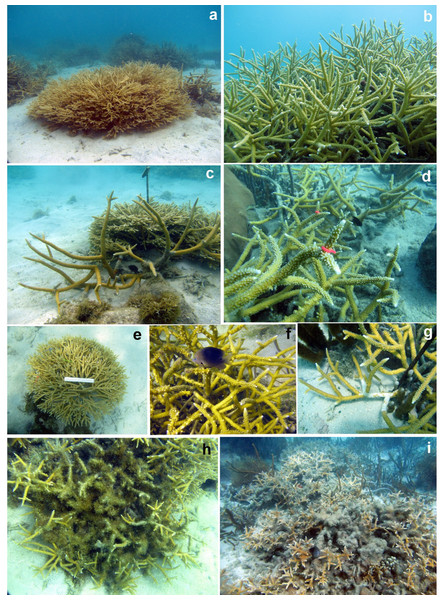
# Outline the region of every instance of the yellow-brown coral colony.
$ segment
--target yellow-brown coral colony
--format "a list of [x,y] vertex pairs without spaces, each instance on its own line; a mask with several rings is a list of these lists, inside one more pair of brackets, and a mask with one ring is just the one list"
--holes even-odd
[[120,365],[115,354],[97,341],[77,336],[66,336],[59,339],[53,339],[39,346],[36,352],[29,360],[29,369],[27,373],[27,385],[33,403],[42,411],[57,418],[68,425],[77,426],[89,425],[92,419],[97,419],[112,411],[123,398],[126,387],[125,369]]
[[[244,348],[246,336],[249,328],[242,325],[223,329],[213,326],[198,325],[194,327],[179,326],[173,327],[151,327],[150,332],[151,411],[151,433],[185,434],[250,433],[282,433],[295,431],[295,345],[280,348],[276,336],[257,340],[254,350]],[[195,361],[196,353],[201,349],[209,346],[219,349],[232,357],[220,368],[209,368]]]
[[121,132],[138,129],[149,130],[167,124],[176,119],[191,115],[191,105],[187,94],[181,89],[180,72],[169,66],[160,66],[150,63],[129,62],[119,67],[103,67],[98,69],[80,71],[69,78],[50,81],[46,87],[29,107],[29,116],[42,120],[51,128],[67,127],[71,133],[101,133],[106,137],[114,137]]
[[32,518],[22,518],[20,545],[42,557],[38,573],[45,576],[61,569],[77,590],[84,581],[97,587],[104,585],[109,594],[134,593],[137,588],[137,578],[146,573],[153,578],[174,576],[174,570],[181,562],[188,566],[198,566],[195,550],[199,545],[187,532],[192,516],[192,501],[202,495],[206,482],[212,481],[214,490],[217,485],[217,443],[207,439],[179,440],[140,439],[90,439],[9,441],[9,482],[12,503],[28,508]]

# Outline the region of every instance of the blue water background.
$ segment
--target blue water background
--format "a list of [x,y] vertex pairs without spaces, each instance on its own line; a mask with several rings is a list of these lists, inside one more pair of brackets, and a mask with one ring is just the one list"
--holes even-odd
[[[239,54],[240,46],[244,49],[247,57],[251,57],[251,49],[260,54],[277,51],[279,43],[284,44],[297,42],[297,50],[303,54],[309,51],[312,43],[317,49],[321,34],[328,40],[328,34],[334,32],[339,33],[342,26],[344,34],[353,35],[353,25],[359,26],[363,20],[367,21],[374,20],[378,27],[382,27],[385,20],[388,25],[402,23],[407,38],[414,36],[422,37],[424,32],[433,33],[436,40],[436,6],[431,5],[417,6],[394,5],[382,6],[317,5],[303,6],[226,6],[224,13],[224,60],[233,60],[229,53]],[[424,9],[433,15],[432,22],[424,23]]]
[[[36,209],[47,210],[51,218],[76,219],[82,214],[82,223],[77,222],[77,226],[83,227],[95,216],[103,213],[106,208],[106,197],[113,191],[118,203],[131,202],[139,194],[146,197],[146,181],[142,176],[145,166],[102,166],[98,168],[94,166],[83,167],[79,166],[8,166],[8,231],[12,235],[16,225],[22,228],[23,221],[32,221],[29,226],[31,231],[45,227],[45,216],[36,220],[32,218]],[[185,167],[166,167],[158,166],[149,168],[149,195],[157,201],[188,205],[199,198],[199,205],[210,213],[220,208],[220,167],[189,166]],[[211,180],[206,177],[207,169],[212,169],[214,176]],[[74,228],[77,221],[73,221]]]
[[[200,50],[220,50],[220,6],[178,6],[172,5],[160,6],[53,6],[45,5],[37,6],[8,6],[8,54],[19,54],[32,58],[47,46],[59,44],[68,48],[69,45],[92,44],[104,51],[108,50],[117,37],[130,33],[144,37],[148,43],[159,44],[163,42],[171,42],[181,47],[195,46]],[[219,18],[215,21],[209,19],[210,11],[217,11]]]
[[[345,463],[347,462],[350,451],[362,459],[362,464],[365,469],[366,485],[372,488],[372,476],[376,471],[380,460],[384,466],[385,480],[391,482],[407,483],[419,493],[436,490],[436,439],[423,436],[406,438],[400,437],[366,437],[362,436],[326,437],[318,438],[306,436],[302,437],[266,437],[256,436],[254,438],[234,437],[221,438],[220,443],[221,465],[221,481],[230,479],[230,464],[247,457],[254,458],[258,455],[263,460],[279,469],[281,461],[285,461],[286,452],[310,451],[317,450],[328,456],[334,449],[343,453]],[[404,463],[404,471],[398,467]]]

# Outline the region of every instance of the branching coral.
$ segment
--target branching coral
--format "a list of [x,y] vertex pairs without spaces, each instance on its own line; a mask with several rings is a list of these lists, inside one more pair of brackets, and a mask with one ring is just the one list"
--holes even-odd
[[[216,326],[206,327],[199,325],[194,327],[150,327],[151,422],[151,433],[173,434],[280,433],[294,430],[295,416],[295,346],[281,350],[277,346],[275,355],[264,355],[263,351],[272,344],[276,344],[276,336],[258,343],[254,351],[250,353],[243,349],[245,340],[241,337],[246,331],[245,326],[231,326],[220,332]],[[208,346],[219,349],[230,357],[224,370],[197,365],[193,358],[198,350]]]
[[42,565],[37,572],[45,577],[54,570],[62,570],[70,581],[79,586],[86,580],[106,587],[107,593],[136,592],[136,577],[148,573],[154,578],[161,574],[168,579],[170,570],[182,562],[187,566],[198,565],[194,553],[200,547],[200,540],[191,539],[187,531],[191,519],[190,502],[203,493],[202,486],[208,479],[217,482],[217,446],[214,440],[103,439],[65,440],[30,440],[18,447],[11,443],[9,462],[9,482],[12,502],[29,508],[32,518],[31,525],[22,526],[21,546],[42,556]]
[[[232,534],[236,550],[242,540],[243,550],[233,552],[228,545],[222,552],[222,562],[225,566],[221,593],[229,594],[275,595],[280,594],[334,594],[338,595],[381,594],[436,594],[436,516],[430,502],[434,497],[421,493],[405,495],[385,484],[378,490],[371,476],[374,469],[345,447],[341,450],[330,446],[328,455],[317,450],[315,442],[311,451],[290,447],[275,469],[262,472],[249,484],[239,489],[226,492],[221,500],[221,516],[223,528],[232,528],[233,520],[244,529],[241,535],[237,529]],[[226,509],[231,513],[231,519],[227,518]]]
[[123,398],[126,387],[125,369],[120,365],[114,353],[103,345],[94,340],[77,336],[66,336],[59,339],[53,339],[39,346],[29,360],[29,369],[27,373],[27,386],[34,404],[42,411],[56,417],[68,425],[79,426],[89,425],[92,419],[97,419],[112,411]]
[[29,62],[22,58],[18,58],[13,56],[8,56],[7,70],[8,86],[7,94],[8,100],[8,106],[19,103],[28,97],[36,95],[43,89],[49,75],[53,74],[53,68],[49,65],[43,64],[33,67]]
[[[156,248],[164,252],[167,244],[165,228],[168,232],[171,244],[176,245],[182,238],[183,250],[188,249],[187,254],[192,255],[212,264],[220,264],[220,218],[218,214],[207,213],[196,203],[192,206],[177,205],[171,202],[165,203],[157,202],[152,199],[147,204],[139,198],[139,202],[121,204],[117,203],[112,206],[108,217],[106,235],[106,247],[111,252],[118,252],[125,244],[133,247],[134,251],[140,253],[150,248]],[[99,248],[102,228],[106,214],[94,218],[90,228],[90,246],[95,250]]]
[[130,62],[120,67],[105,67],[93,70],[83,70],[66,79],[52,80],[30,105],[28,113],[31,117],[42,120],[51,128],[67,127],[72,134],[98,132],[109,138],[125,131],[141,128],[147,130],[165,125],[177,119],[189,116],[191,112],[189,97],[182,89],[180,73],[168,65],[163,67],[149,63]]
[[276,51],[260,56],[254,53],[249,60],[242,49],[240,55],[233,55],[237,62],[227,62],[234,69],[225,86],[225,137],[227,162],[391,162],[434,161],[436,156],[436,45],[431,35],[405,40],[402,25],[384,24],[384,28],[363,21],[360,26],[354,26],[353,36],[333,32],[328,40],[321,36],[325,46],[320,45],[303,56],[296,51],[296,44],[282,46]]
[[[134,202],[139,208],[139,213],[133,220],[133,227],[130,231],[130,235],[122,233],[121,220],[116,219],[116,212],[122,218],[121,213],[128,215],[130,211],[125,204],[114,212],[114,225],[119,231],[118,235],[127,245],[120,244],[118,240],[111,243],[107,231],[111,213],[111,202],[116,199],[112,192],[107,198],[107,208],[104,215],[95,221],[99,227],[93,225],[93,240],[99,254],[83,255],[74,254],[52,243],[43,236],[31,235],[45,246],[46,252],[39,250],[26,240],[27,246],[43,259],[24,257],[28,260],[36,262],[57,273],[65,280],[66,285],[62,286],[59,282],[53,287],[41,287],[20,283],[24,287],[34,290],[52,293],[55,297],[59,314],[61,303],[60,294],[75,289],[94,290],[97,301],[101,303],[100,292],[101,288],[113,289],[117,294],[120,290],[130,288],[149,273],[156,276],[158,270],[165,266],[171,258],[196,252],[215,260],[219,258],[217,250],[220,233],[220,214],[215,215],[211,227],[203,225],[201,213],[197,212],[197,226],[194,221],[197,209],[197,199],[186,218],[178,211],[182,220],[182,229],[179,237],[178,233],[176,212],[175,233],[178,238],[173,245],[168,227],[160,213],[149,203],[140,196]],[[163,236],[163,253],[154,263],[135,254],[134,250],[138,244],[143,250],[147,244],[147,225],[155,222],[154,238],[158,240]],[[141,265],[144,272],[128,267],[128,273],[122,266],[123,258],[129,258]],[[53,250],[70,259],[70,262],[55,257]],[[77,280],[73,277],[80,271],[87,271],[86,275]],[[109,278],[105,281],[102,276],[105,270]],[[192,245],[184,248],[185,240],[189,241]],[[74,271],[73,275],[68,274],[69,269]],[[109,263],[114,262],[114,267]]]
[[[351,401],[379,399],[383,401],[382,416],[388,428],[367,433],[436,433],[436,377],[437,373],[436,354],[436,339],[433,327],[429,325],[416,326],[412,324],[370,324],[361,326],[362,333],[344,330],[345,339],[354,338],[358,343],[352,348],[351,353],[355,368],[355,374],[342,375],[340,361],[333,361],[327,351],[328,368],[322,368],[318,363],[316,367],[324,384],[321,389],[301,379],[302,383],[317,395],[333,400],[338,404]],[[406,424],[394,425],[388,415],[391,413]],[[383,383],[379,382],[380,376],[388,376]]]
[[386,186],[368,183],[368,167],[349,167],[315,166],[297,167],[288,165],[276,167],[237,167],[235,171],[254,193],[258,218],[250,220],[253,236],[232,236],[244,243],[243,250],[234,266],[225,272],[225,298],[226,320],[233,321],[252,319],[270,321],[276,320],[297,321],[347,321],[386,320],[384,310],[390,314],[388,304],[397,309],[399,297],[397,289],[391,287],[393,273],[399,270],[397,245],[385,260],[386,266],[382,269],[380,258],[370,274],[364,260],[368,245],[362,226],[364,221],[377,223],[378,229],[392,219],[402,217],[407,211],[420,212],[419,207],[431,203],[418,193],[419,170],[401,183],[395,183],[393,176]]

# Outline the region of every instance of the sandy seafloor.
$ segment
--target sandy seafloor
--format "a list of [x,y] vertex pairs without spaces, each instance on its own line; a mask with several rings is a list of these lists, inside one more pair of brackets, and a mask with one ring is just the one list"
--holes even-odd
[[[184,535],[185,551],[191,554],[198,564],[186,567],[180,560],[176,568],[168,572],[169,582],[157,569],[153,573],[155,580],[149,576],[140,576],[136,581],[136,594],[163,595],[217,595],[218,589],[219,504],[216,492],[207,492],[188,507],[189,512],[194,519],[190,521],[187,531],[194,539],[188,550],[188,535]],[[34,572],[34,567],[41,568],[46,560],[44,556],[18,546],[22,539],[20,525],[32,526],[32,519],[26,507],[14,507],[8,506],[8,593],[15,595],[65,595],[69,594],[96,595],[107,595],[103,585],[97,588],[90,577],[85,580],[80,590],[73,591],[68,580],[60,569],[49,574],[45,579]]]
[[[146,326],[89,326],[17,327],[8,327],[8,433],[15,434],[27,433],[34,422],[34,414],[25,413],[26,374],[28,370],[28,360],[37,350],[38,346],[50,340],[69,335],[93,339],[114,352],[118,361],[125,369],[127,377],[127,385],[123,400],[109,413],[100,419],[91,421],[90,431],[100,434],[146,434],[148,430],[147,404],[148,394],[147,372],[148,368],[147,359],[148,332]],[[136,330],[142,333],[141,339],[136,340],[133,335]]]
[[[9,107],[7,112],[8,130],[7,155],[9,163],[20,164],[193,164],[221,163],[221,123],[220,114],[212,118],[200,116],[194,112],[189,118],[174,121],[168,125],[151,131],[134,131],[123,133],[111,139],[105,139],[100,135],[86,136],[82,135],[72,136],[65,127],[51,132],[44,124],[27,116],[27,108],[33,99],[28,99],[23,102]],[[85,65],[77,68],[66,68],[57,73],[56,77],[68,78],[74,73],[88,67]],[[216,89],[220,88],[220,71],[210,68],[210,76]],[[194,74],[203,73],[204,67],[190,71]],[[190,72],[183,72],[185,76]]]
[[[298,359],[298,384],[297,397],[298,419],[298,433],[305,434],[341,434],[362,433],[371,430],[388,428],[382,416],[381,411],[386,409],[387,398],[381,397],[374,397],[370,394],[379,393],[387,393],[395,389],[396,378],[391,376],[383,376],[378,384],[373,384],[369,395],[364,399],[337,404],[334,400],[326,398],[315,393],[299,381],[301,379],[320,389],[329,393],[333,392],[327,381],[321,377],[315,365],[304,359]],[[389,414],[390,419],[396,427],[405,424],[402,420],[396,419],[393,414]],[[347,380],[354,386],[360,387],[359,380],[348,376]],[[321,364],[322,370],[330,371],[326,360]],[[340,385],[341,390],[345,394],[345,386]]]
[[[29,239],[36,248],[44,251],[43,244],[31,238],[29,232],[39,235],[73,253],[84,254],[89,251],[88,230],[93,216],[102,215],[106,208],[106,197],[114,190],[115,203],[129,203],[140,194],[146,196],[146,183],[142,176],[145,167],[111,166],[50,166],[8,166],[8,323],[40,325],[57,316],[56,302],[52,294],[23,288],[19,283],[51,288],[62,280],[61,276],[38,263],[23,259],[24,256],[39,258],[26,244],[25,239]],[[220,210],[220,190],[219,167],[210,166],[215,175],[213,179],[206,178],[207,167],[201,166],[169,167],[160,166],[149,168],[149,194],[157,201],[188,205],[199,198],[198,206],[211,213]],[[219,270],[201,261],[185,259],[170,261],[178,271],[178,275],[166,279],[184,298],[195,314],[197,323],[220,323],[220,279]],[[122,305],[137,289],[137,285],[117,294],[112,290],[102,289],[99,296],[113,305]],[[65,300],[80,301],[85,298],[84,291],[72,290],[60,296]],[[199,281],[203,284],[196,290],[189,286]],[[87,298],[96,300],[92,289]],[[70,260],[59,254],[63,260]]]

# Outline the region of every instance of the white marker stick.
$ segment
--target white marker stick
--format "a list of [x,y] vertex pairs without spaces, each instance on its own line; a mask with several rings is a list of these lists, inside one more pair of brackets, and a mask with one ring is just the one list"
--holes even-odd
[[81,383],[87,383],[94,384],[95,380],[91,378],[70,377],[65,377],[64,380],[64,381],[68,382]]

